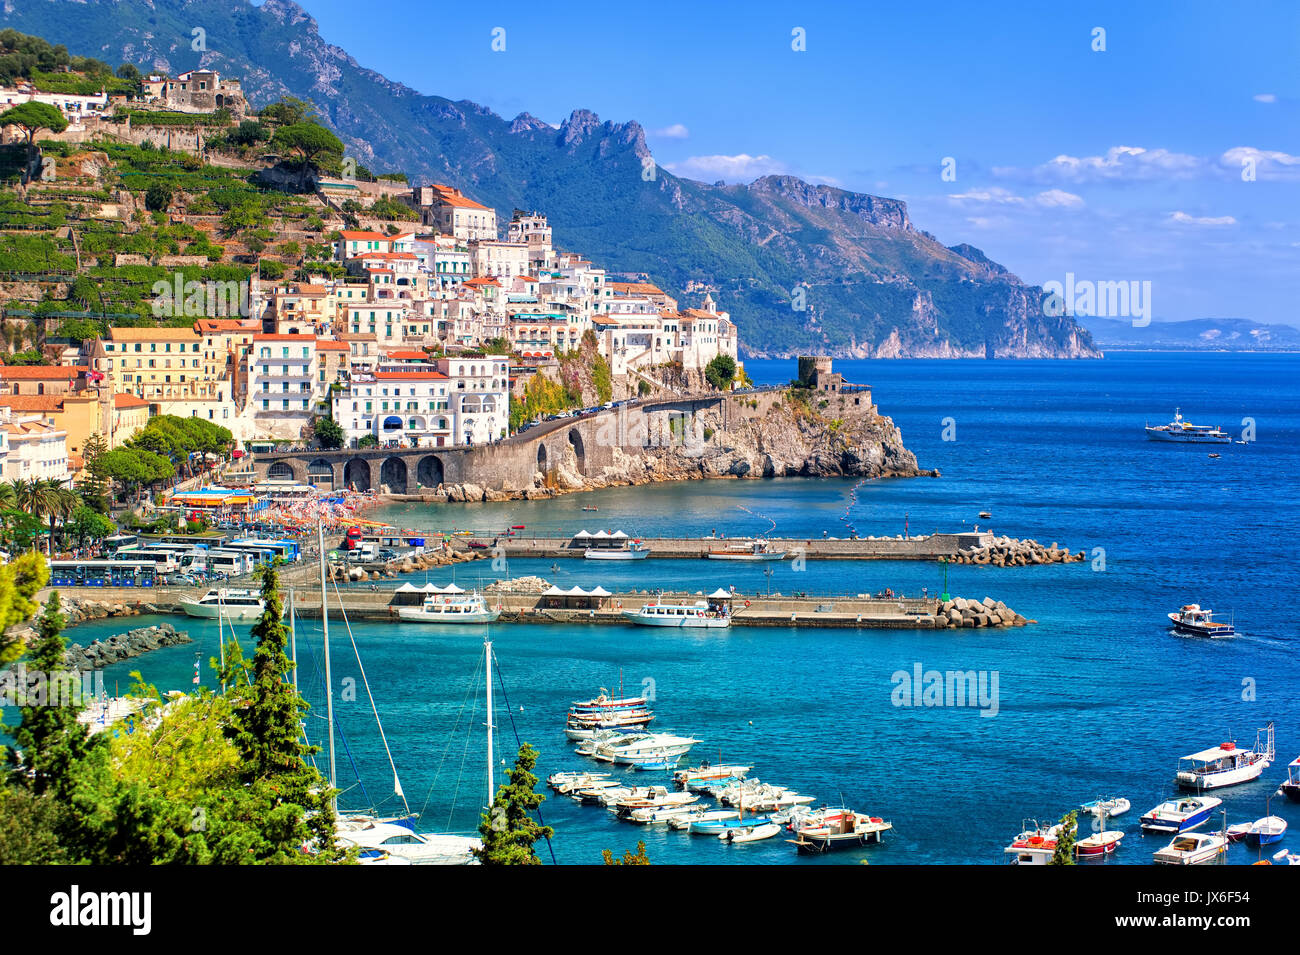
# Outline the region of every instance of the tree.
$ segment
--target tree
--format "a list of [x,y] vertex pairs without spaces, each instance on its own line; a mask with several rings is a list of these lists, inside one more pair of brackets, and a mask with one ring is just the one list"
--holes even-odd
[[277,128],[270,144],[272,148],[285,150],[297,155],[301,161],[300,184],[305,185],[312,171],[317,168],[317,161],[327,157],[341,157],[345,147],[334,133],[314,122],[301,122]]
[[[85,341],[92,341],[100,337],[103,333],[99,323],[92,319],[65,319],[55,332],[55,337],[69,339],[79,344]],[[79,277],[74,284],[80,281],[82,277]]]
[[1060,821],[1060,828],[1050,865],[1076,865],[1075,854],[1075,845],[1077,828],[1075,811],[1070,811]]
[[52,593],[37,623],[37,637],[28,654],[28,674],[38,675],[45,687],[19,707],[20,721],[16,726],[7,726],[3,729],[12,736],[15,746],[5,752],[11,771],[11,784],[28,788],[38,796],[48,792],[65,800],[73,788],[72,765],[84,756],[94,744],[87,727],[76,719],[84,704],[80,699],[80,680],[65,669],[65,642],[61,633],[64,621],[57,592]]
[[627,850],[621,859],[615,860],[611,851],[607,849],[602,851],[602,855],[605,865],[649,865],[650,863],[645,851],[645,842],[642,840],[637,843],[635,854]]
[[290,96],[268,105],[262,109],[259,115],[262,119],[268,120],[283,126],[299,124],[317,116],[316,109],[313,104],[298,98]]
[[49,567],[44,558],[34,553],[26,553],[0,567],[0,666],[5,666],[17,659],[25,650],[23,640],[16,634],[8,634],[10,628],[30,618],[39,608],[34,596],[47,584],[49,577]]
[[81,497],[88,507],[102,514],[108,513],[109,507],[109,496],[111,482],[103,467],[103,456],[108,450],[107,442],[101,434],[95,432],[88,436],[83,447],[83,454],[85,465],[85,476],[79,486]]
[[331,450],[341,448],[346,438],[346,434],[340,425],[331,418],[318,418],[315,423],[314,430],[315,435],[322,449]]
[[731,356],[724,354],[718,354],[707,365],[705,371],[706,380],[717,390],[726,390],[735,377],[737,368],[735,360]]
[[65,525],[65,530],[76,542],[79,547],[85,547],[88,541],[102,539],[113,535],[116,531],[116,526],[111,519],[86,504],[81,504],[72,513],[70,519]]
[[335,820],[331,801],[333,793],[305,759],[319,750],[302,742],[301,721],[308,707],[288,677],[294,665],[287,655],[288,630],[282,619],[283,612],[277,567],[270,563],[263,568],[261,596],[266,607],[251,631],[257,643],[252,662],[251,684],[239,692],[231,738],[240,754],[242,781],[255,790],[275,793],[279,812],[268,822],[264,833],[270,857],[276,861],[291,859],[303,844],[313,842],[325,856],[335,856]]
[[158,181],[154,181],[149,186],[145,194],[145,206],[147,210],[154,212],[166,212],[173,201],[173,190],[168,184]]
[[519,750],[514,768],[507,771],[508,783],[499,787],[489,812],[482,813],[479,829],[483,846],[473,851],[483,865],[540,865],[534,845],[539,839],[549,839],[553,834],[553,828],[536,823],[530,813],[539,807],[546,797],[533,791],[538,779],[531,771],[535,766],[538,752],[525,742]]
[[68,125],[68,121],[57,107],[36,101],[31,101],[14,106],[0,115],[0,126],[15,125],[25,131],[29,158],[35,153],[35,136],[42,129],[46,129],[56,134],[64,131]]
[[115,75],[120,78],[136,84],[140,83],[143,77],[139,69],[134,64],[123,62],[116,70]]
[[60,521],[66,521],[81,503],[80,497],[70,488],[64,487],[57,479],[47,479],[45,483],[48,499],[48,510],[46,511],[49,521],[48,553],[53,556],[56,519]]

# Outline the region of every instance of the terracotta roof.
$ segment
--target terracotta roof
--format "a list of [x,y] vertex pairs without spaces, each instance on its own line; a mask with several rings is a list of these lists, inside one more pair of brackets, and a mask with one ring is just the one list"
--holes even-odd
[[113,396],[114,407],[121,409],[128,408],[147,407],[149,402],[132,394],[118,393]]
[[480,286],[493,285],[499,287],[501,283],[495,278],[488,277],[486,278],[476,278],[464,281],[461,285],[470,286]]
[[270,341],[299,342],[308,342],[315,343],[316,339],[315,335],[297,334],[256,334],[252,337],[255,342]]
[[386,353],[382,357],[403,360],[417,360],[424,361],[428,360],[428,356],[424,351],[406,350],[399,350]]
[[345,230],[340,232],[340,236],[345,240],[383,240],[387,241],[389,237],[375,231],[351,231]]
[[614,290],[629,294],[661,295],[666,294],[652,283],[640,282],[623,282],[611,281],[606,284]]
[[260,321],[253,319],[200,319],[196,324],[201,332],[244,331],[260,332],[262,325]]
[[87,366],[15,366],[0,365],[0,378],[15,380],[71,380],[82,376],[89,370]]
[[434,371],[405,372],[375,372],[374,377],[378,380],[447,380],[447,375]]
[[325,340],[321,340],[317,339],[316,346],[318,350],[343,351],[351,351],[349,346],[345,341]]

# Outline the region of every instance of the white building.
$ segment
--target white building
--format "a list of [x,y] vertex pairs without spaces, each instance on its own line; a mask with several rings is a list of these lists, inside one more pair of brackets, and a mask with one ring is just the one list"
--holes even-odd
[[333,419],[344,429],[349,447],[368,435],[374,435],[380,446],[425,447],[483,444],[500,439],[509,423],[509,403],[508,357],[499,355],[474,358],[441,359],[434,363],[419,363],[406,360],[383,360],[368,374],[354,374],[351,381],[333,397]]
[[7,482],[18,480],[54,480],[66,484],[70,479],[66,431],[56,427],[41,415],[15,413],[11,407],[0,403],[0,478]]
[[314,335],[294,334],[256,334],[247,360],[249,388],[247,408],[252,410],[258,437],[293,440],[298,438],[317,412],[317,403],[319,399],[316,339]]

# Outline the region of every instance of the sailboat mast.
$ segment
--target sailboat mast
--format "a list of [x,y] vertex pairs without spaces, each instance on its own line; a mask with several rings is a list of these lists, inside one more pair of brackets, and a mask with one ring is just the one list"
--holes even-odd
[[492,672],[492,644],[490,640],[485,640],[487,736],[487,757],[488,807],[492,806],[495,794],[494,771],[494,726]]
[[217,603],[218,611],[217,621],[218,625],[219,657],[222,675],[222,693],[226,693],[224,649],[223,597],[219,589],[217,593],[218,597]]
[[[318,521],[318,539],[320,566],[322,627],[323,633],[324,669],[326,689],[326,714],[328,730],[329,784],[332,790],[336,789],[336,764],[333,715],[332,682],[330,659],[326,581],[326,557],[324,545],[323,521]],[[337,800],[331,796],[331,809],[337,811]]]
[[290,623],[290,632],[291,660],[293,664],[292,675],[292,684],[296,694],[298,691],[298,679],[296,645],[296,626],[294,608],[294,590],[291,586],[289,592],[288,611]]

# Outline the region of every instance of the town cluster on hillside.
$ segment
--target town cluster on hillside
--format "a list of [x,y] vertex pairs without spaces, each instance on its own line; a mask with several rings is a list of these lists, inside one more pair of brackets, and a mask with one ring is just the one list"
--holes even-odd
[[[0,365],[0,449],[4,478],[66,478],[80,466],[79,454],[90,434],[101,433],[110,448],[117,448],[156,415],[196,417],[227,427],[242,444],[308,441],[322,418],[340,426],[343,446],[444,446],[490,443],[508,435],[511,405],[538,374],[559,382],[561,363],[584,349],[601,361],[624,395],[649,394],[699,381],[717,356],[738,357],[737,327],[706,291],[696,307],[684,307],[642,274],[610,274],[583,255],[555,247],[546,215],[517,209],[502,229],[495,211],[449,186],[319,177],[316,193],[330,206],[354,196],[361,208],[379,198],[406,206],[410,220],[385,227],[346,229],[331,234],[334,261],[329,269],[297,281],[260,280],[256,269],[248,283],[186,282],[180,272],[154,289],[153,305],[160,327],[110,327],[99,338],[45,347],[51,365]],[[176,112],[247,109],[237,83],[204,70],[173,77],[149,76],[140,81],[146,98]],[[72,141],[83,138],[111,98],[46,94],[28,88],[0,91],[0,107],[36,96],[66,112]],[[190,328],[160,320],[194,315]]]

